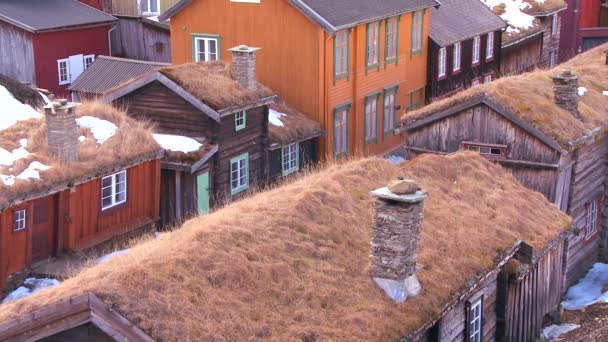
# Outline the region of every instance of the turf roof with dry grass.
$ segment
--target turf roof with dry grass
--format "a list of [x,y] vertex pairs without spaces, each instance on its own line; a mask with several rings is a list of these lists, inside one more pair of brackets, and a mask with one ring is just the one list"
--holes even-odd
[[[471,152],[461,152],[451,156],[425,155],[396,167],[384,159],[371,158],[334,165],[232,204],[206,216],[190,220],[180,229],[137,245],[129,253],[88,269],[59,285],[26,298],[0,306],[0,323],[12,319],[41,307],[81,293],[92,292],[159,341],[244,340],[263,338],[286,341],[315,337],[319,340],[389,341],[415,330],[436,317],[444,304],[475,275],[494,266],[494,258],[520,238],[540,250],[570,226],[570,219],[540,194],[524,187],[502,168]],[[372,215],[372,202],[369,191],[386,185],[389,180],[399,175],[415,179],[430,193],[425,203],[418,262],[425,266],[417,273],[423,288],[422,294],[401,304],[393,303],[370,279],[370,230]]]
[[91,101],[76,108],[76,117],[90,116],[109,121],[119,127],[116,134],[107,140],[103,144],[99,145],[88,128],[80,128],[80,135],[87,138],[84,142],[75,141],[80,147],[79,161],[67,164],[49,154],[48,148],[45,118],[17,122],[14,126],[4,130],[0,130],[0,147],[6,150],[11,151],[20,147],[19,139],[28,139],[26,150],[31,153],[25,158],[17,160],[13,166],[0,166],[0,174],[18,174],[25,170],[32,161],[38,161],[52,168],[45,171],[40,171],[40,180],[23,180],[17,179],[14,185],[8,186],[0,181],[0,210],[18,199],[40,193],[59,185],[72,183],[81,178],[94,178],[102,176],[103,170],[129,165],[140,158],[151,159],[160,157],[161,149],[152,136],[151,128],[148,123],[137,121],[128,117],[125,112],[109,105]]
[[[608,125],[608,96],[603,95],[603,91],[608,91],[608,67],[605,63],[605,56],[602,52],[608,48],[608,44],[604,44],[577,56],[553,69],[548,71],[539,70],[521,75],[501,78],[490,83],[470,88],[449,98],[435,102],[419,110],[404,114],[401,118],[400,126],[411,124],[419,120],[467,101],[476,98],[486,97],[553,139],[564,147],[568,149],[569,143],[587,134],[596,128]],[[579,108],[581,119],[576,118],[573,114],[557,106],[554,102],[552,77],[565,70],[570,70],[579,77],[579,85],[589,90],[579,99]]]
[[275,144],[282,145],[288,143],[321,135],[323,132],[319,123],[309,118],[302,113],[285,104],[275,103],[277,104],[270,104],[269,108],[280,113],[285,115],[279,118],[283,125],[284,126],[279,126],[269,123],[268,127],[269,141],[271,145]]

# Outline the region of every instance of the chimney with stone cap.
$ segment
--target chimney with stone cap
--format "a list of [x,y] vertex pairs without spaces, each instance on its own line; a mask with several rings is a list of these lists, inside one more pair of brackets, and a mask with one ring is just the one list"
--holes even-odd
[[251,90],[257,90],[258,86],[256,76],[256,52],[261,48],[249,47],[245,45],[241,45],[228,50],[232,52],[232,78],[235,80],[245,88]]
[[79,157],[79,146],[78,139],[79,133],[76,119],[75,108],[80,104],[66,101],[65,99],[59,99],[48,104],[44,107],[47,129],[47,135],[49,151],[52,155],[59,158],[68,163],[78,161]]
[[569,70],[565,70],[560,74],[552,77],[553,82],[554,100],[555,104],[573,114],[576,118],[580,119],[581,117],[578,108],[579,99],[578,90],[579,86],[578,77]]
[[374,213],[371,232],[371,275],[375,283],[383,289],[387,295],[397,302],[403,302],[409,297],[419,295],[421,287],[415,274],[416,270],[416,256],[423,218],[423,204],[427,195],[425,191],[419,189],[417,184],[411,180],[394,180],[386,187],[372,191],[371,195],[376,198],[374,205]]

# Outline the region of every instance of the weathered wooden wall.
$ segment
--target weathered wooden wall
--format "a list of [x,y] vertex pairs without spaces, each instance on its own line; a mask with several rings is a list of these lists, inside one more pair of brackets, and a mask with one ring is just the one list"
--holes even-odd
[[[107,1],[111,1],[111,13],[117,15],[121,15],[138,16],[142,14],[138,5],[139,0],[104,0]],[[160,0],[160,10],[161,14],[163,13],[177,3],[180,0]]]
[[[194,174],[184,171],[185,172],[168,169],[162,169],[161,174],[161,202],[160,207],[161,223],[163,226],[180,224],[186,220],[198,214],[198,208],[197,175],[203,172],[209,172],[212,168],[212,160]],[[210,171],[209,195],[211,208],[213,204],[211,200],[213,196],[213,178]],[[180,195],[178,200],[177,195]]]
[[544,27],[543,32],[543,40],[540,64],[541,68],[549,69],[551,66],[551,54],[555,54],[555,62],[559,64],[559,54],[560,36],[560,32],[562,19],[560,13],[558,13],[558,26],[557,33],[552,34],[552,23],[553,17],[551,16],[540,17],[541,23]]
[[540,63],[542,50],[542,33],[521,42],[501,48],[501,76],[508,76],[515,75],[532,70]]
[[34,52],[32,38],[31,34],[21,29],[0,20],[0,73],[19,81],[35,84],[36,82],[34,59]]
[[120,17],[116,28],[111,34],[111,42],[112,56],[122,57],[131,59],[169,63],[171,59],[171,50],[170,33],[168,29],[161,28],[145,22],[141,18],[125,17]]
[[[318,161],[316,145],[316,139],[309,139],[311,140],[306,140],[299,143],[299,154],[300,170],[308,166],[312,163]],[[282,150],[281,148],[274,150],[269,152],[269,181],[272,182],[278,180],[282,177]]]

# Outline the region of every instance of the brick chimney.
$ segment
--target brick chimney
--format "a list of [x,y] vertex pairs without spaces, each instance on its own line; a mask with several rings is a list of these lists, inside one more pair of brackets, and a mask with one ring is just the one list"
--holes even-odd
[[423,203],[427,195],[425,191],[419,190],[418,186],[413,180],[394,180],[386,187],[375,190],[370,193],[376,199],[374,203],[374,213],[371,232],[371,275],[375,283],[383,289],[387,295],[396,302],[403,302],[409,297],[419,295],[421,287],[415,274],[416,268],[416,256],[423,218]]
[[578,108],[579,99],[578,90],[579,85],[578,81],[578,77],[569,70],[565,70],[560,74],[552,77],[553,82],[554,102],[560,107],[570,112],[577,118],[581,118]]
[[232,52],[232,78],[248,90],[257,90],[256,67],[256,52],[261,48],[249,47],[245,45],[241,45],[228,50]]
[[79,146],[78,139],[79,133],[76,120],[75,108],[80,104],[66,101],[65,99],[60,99],[47,104],[44,109],[47,127],[47,135],[49,151],[52,155],[60,158],[65,162],[76,162],[79,158]]

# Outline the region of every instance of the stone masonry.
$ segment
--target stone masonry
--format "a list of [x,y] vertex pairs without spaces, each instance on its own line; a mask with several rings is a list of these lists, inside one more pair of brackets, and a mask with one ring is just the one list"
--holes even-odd
[[578,108],[579,97],[578,90],[579,85],[577,76],[573,74],[569,70],[565,70],[560,74],[552,77],[553,81],[554,101],[560,107],[572,113],[576,117],[580,119],[580,114]]
[[254,48],[242,45],[228,50],[232,52],[232,78],[248,90],[256,90],[258,86],[256,76],[256,52],[261,48]]
[[49,104],[44,107],[44,111],[46,119],[48,144],[50,153],[54,156],[61,158],[65,162],[74,162],[78,161],[79,157],[78,129],[76,120],[75,111],[77,104],[73,103],[68,103],[67,100],[59,100]]

